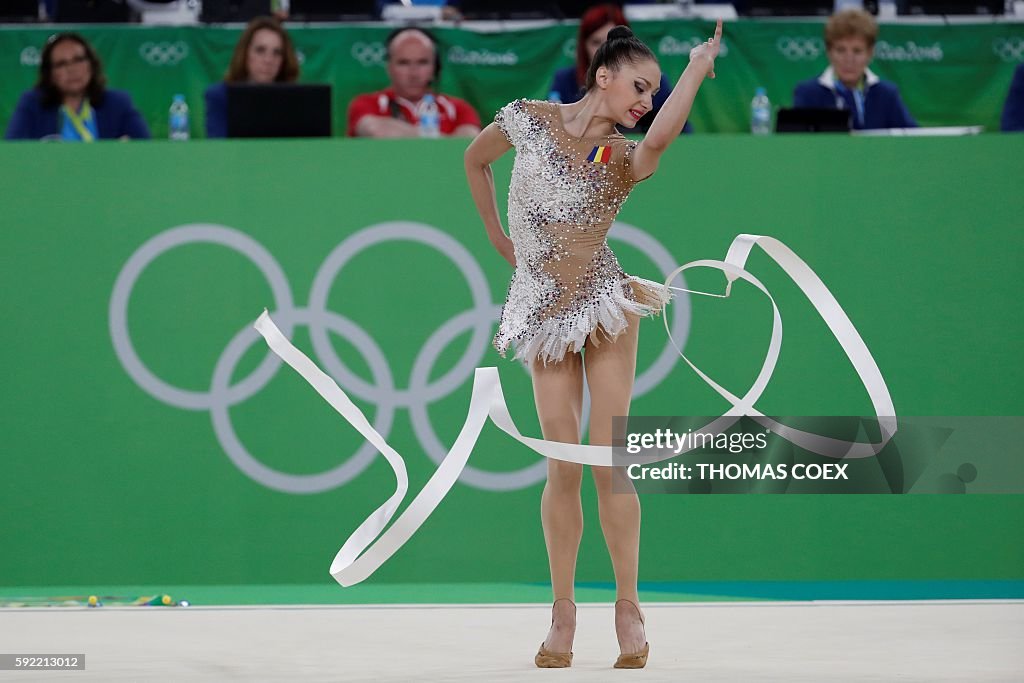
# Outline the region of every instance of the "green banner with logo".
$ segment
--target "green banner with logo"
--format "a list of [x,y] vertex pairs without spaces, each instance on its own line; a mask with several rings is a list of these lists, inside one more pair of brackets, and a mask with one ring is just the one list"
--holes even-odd
[[[3,355],[3,466],[0,493],[0,584],[327,583],[329,562],[350,532],[395,490],[392,469],[294,373],[276,364],[251,326],[265,306],[299,347],[340,382],[373,425],[406,458],[413,492],[420,490],[463,426],[475,367],[497,365],[510,411],[524,435],[539,436],[529,376],[519,364],[500,359],[489,344],[511,272],[487,241],[464,183],[461,141],[306,141],[0,146]],[[815,270],[853,321],[882,372],[899,416],[950,416],[1023,415],[1019,287],[1024,243],[1019,179],[1024,137],[933,139],[700,136],[680,141],[626,203],[609,239],[627,272],[654,279],[691,260],[722,259],[737,233],[761,233],[782,240]],[[644,495],[642,580],[1024,579],[1024,497],[994,493],[1005,483],[990,459],[974,458],[974,477],[960,476],[966,495]],[[462,479],[416,536],[371,582],[544,581],[548,572],[538,513],[545,463],[492,426],[486,426]],[[821,318],[783,271],[756,249],[747,265],[775,297],[784,320],[784,342],[776,371],[757,408],[768,415],[872,415],[866,392]],[[772,331],[771,305],[755,288],[737,282],[728,300],[679,295],[666,318],[687,356],[724,387],[741,394],[758,373]],[[675,356],[660,318],[642,322],[633,415],[720,415],[729,406]],[[589,475],[583,483],[588,523],[579,564],[579,581],[607,581],[611,577]],[[963,462],[937,461],[906,475],[933,489],[963,469]],[[720,292],[724,282],[716,270],[686,271],[687,287]],[[499,203],[504,211],[510,154],[494,166]],[[1018,457],[1010,440],[1004,457]]]
[[[988,130],[999,130],[999,119],[1014,67],[1024,59],[1024,23],[999,23],[937,25],[883,24],[872,68],[899,86],[906,104],[921,125],[983,125]],[[168,108],[174,93],[184,93],[193,112],[192,131],[195,138],[205,135],[203,89],[222,78],[241,29],[196,27],[105,27],[81,27],[81,32],[95,44],[104,61],[110,85],[130,91],[156,137],[167,137]],[[703,86],[691,118],[697,132],[736,132],[749,130],[750,102],[757,87],[764,85],[774,106],[791,106],[794,85],[817,75],[827,66],[821,22],[775,22],[737,21],[728,23],[716,80]],[[443,67],[439,85],[443,91],[466,98],[487,122],[502,104],[519,97],[546,98],[554,70],[574,62],[576,24],[565,24],[517,31],[483,32],[452,28],[438,29]],[[384,38],[391,29],[371,26],[291,27],[302,65],[302,81],[333,84],[334,134],[344,135],[348,103],[357,94],[386,86]],[[6,28],[0,30],[0,126],[6,127],[18,95],[34,83],[42,46],[53,28]],[[663,70],[674,83],[688,61],[689,50],[713,32],[711,22],[689,21],[639,22],[633,27],[658,55]]]

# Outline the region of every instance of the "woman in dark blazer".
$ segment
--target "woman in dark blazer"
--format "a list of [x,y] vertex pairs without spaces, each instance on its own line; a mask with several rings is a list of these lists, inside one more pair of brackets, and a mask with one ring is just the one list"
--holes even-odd
[[61,33],[50,38],[43,49],[36,86],[22,95],[11,118],[5,136],[9,140],[53,139],[90,142],[99,139],[135,138],[148,139],[150,135],[148,128],[126,92],[108,89],[100,60],[92,46],[80,35],[73,33]]

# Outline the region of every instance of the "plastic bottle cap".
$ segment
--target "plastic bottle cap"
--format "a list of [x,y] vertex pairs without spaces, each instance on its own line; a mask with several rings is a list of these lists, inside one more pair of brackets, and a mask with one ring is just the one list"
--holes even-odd
[[767,90],[763,87],[758,87],[755,94],[758,95],[765,95]]
[[186,97],[182,94],[175,94],[173,97],[174,100],[177,101],[181,100],[182,102],[185,98]]

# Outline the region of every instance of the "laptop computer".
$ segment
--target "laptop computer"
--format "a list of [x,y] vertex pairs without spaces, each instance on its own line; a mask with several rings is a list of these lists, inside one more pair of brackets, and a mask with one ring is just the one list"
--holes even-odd
[[829,108],[781,108],[776,115],[776,132],[782,133],[801,132],[849,132],[851,128],[850,114],[848,110]]
[[227,86],[227,138],[240,138],[330,137],[332,133],[331,98],[331,86],[326,84],[306,84],[286,83],[264,84],[229,84]]

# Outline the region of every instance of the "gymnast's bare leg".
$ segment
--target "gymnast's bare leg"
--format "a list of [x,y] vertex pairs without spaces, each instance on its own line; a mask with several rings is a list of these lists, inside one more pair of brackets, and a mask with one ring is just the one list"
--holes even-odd
[[[593,466],[592,471],[598,496],[599,514],[602,529],[611,558],[616,582],[615,626],[621,654],[634,653],[642,651],[646,641],[639,611],[630,604],[617,601],[625,599],[639,605],[637,589],[641,511],[638,498],[629,479],[619,475],[615,492],[612,486],[614,473],[611,467]],[[612,416],[628,416],[633,383],[635,376],[639,318],[628,314],[629,327],[612,341],[603,341],[597,346],[588,341],[584,349],[584,364],[591,400],[589,443],[593,445],[612,445]]]
[[[580,492],[582,477],[582,465],[548,458],[548,479],[541,498],[541,517],[548,555],[554,601],[551,627],[543,646],[554,652],[571,652],[576,624],[574,606],[569,601],[574,599],[574,578],[578,551],[582,535],[583,519]],[[579,443],[582,408],[583,370],[581,354],[566,352],[562,361],[545,365],[536,359],[531,365],[535,402],[544,439],[568,443]]]

